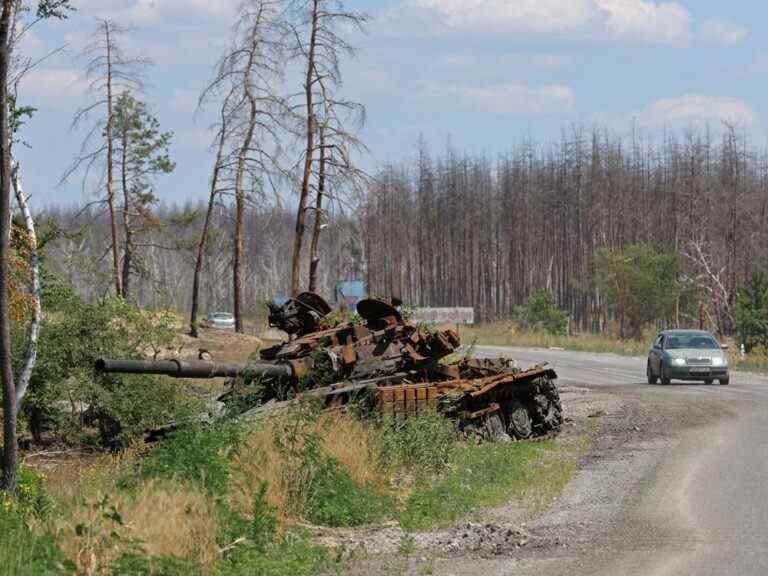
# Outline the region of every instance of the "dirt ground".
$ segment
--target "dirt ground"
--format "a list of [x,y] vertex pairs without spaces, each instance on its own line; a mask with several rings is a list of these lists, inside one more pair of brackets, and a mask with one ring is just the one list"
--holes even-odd
[[447,529],[406,534],[395,525],[365,530],[317,530],[317,540],[337,549],[340,557],[350,557],[345,573],[351,575],[371,574],[477,576],[516,574],[572,574],[570,567],[579,566],[578,573],[589,573],[590,562],[597,563],[610,547],[606,545],[621,527],[623,508],[630,506],[634,488],[644,482],[667,451],[673,447],[678,432],[728,416],[731,408],[711,399],[691,401],[690,397],[681,395],[678,401],[660,400],[645,392],[608,391],[565,385],[560,389],[567,421],[556,441],[560,444],[588,434],[592,445],[580,461],[577,473],[554,504],[533,519],[524,506],[512,504],[482,512],[482,521],[467,521]]

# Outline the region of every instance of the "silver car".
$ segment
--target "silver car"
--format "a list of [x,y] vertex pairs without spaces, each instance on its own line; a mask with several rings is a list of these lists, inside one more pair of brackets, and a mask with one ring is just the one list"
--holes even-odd
[[231,313],[223,312],[213,312],[208,314],[206,322],[207,326],[212,328],[227,329],[235,329],[235,318]]
[[660,378],[662,384],[668,384],[673,380],[696,380],[711,384],[716,378],[721,385],[729,385],[729,376],[728,357],[724,347],[709,332],[698,330],[667,330],[660,333],[654,340],[648,356],[647,365],[647,382],[654,385]]

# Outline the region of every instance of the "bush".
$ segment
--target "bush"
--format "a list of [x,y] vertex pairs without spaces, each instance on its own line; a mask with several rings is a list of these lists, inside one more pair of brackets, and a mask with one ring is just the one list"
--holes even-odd
[[762,271],[753,275],[749,283],[738,290],[734,314],[735,326],[740,342],[744,344],[746,351],[750,351],[757,347],[768,348],[768,275]]
[[144,475],[172,479],[196,484],[215,494],[221,495],[226,492],[229,475],[229,456],[238,449],[241,438],[241,430],[235,422],[221,422],[209,427],[198,425],[188,425],[174,432],[146,457],[142,465]]
[[[188,415],[194,408],[192,400],[182,394],[179,386],[166,380],[147,376],[107,375],[95,372],[95,361],[102,357],[137,358],[146,350],[155,352],[171,341],[170,316],[165,313],[150,313],[139,311],[121,299],[106,298],[90,303],[85,302],[56,277],[46,274],[43,278],[43,303],[46,315],[40,331],[37,362],[31,378],[29,392],[23,407],[23,414],[34,437],[38,440],[45,431],[51,431],[58,436],[75,441],[80,440],[85,420],[98,424],[102,443],[113,446],[126,444],[149,428]],[[13,332],[14,357],[19,371],[28,343],[27,327],[22,323],[16,323]]]
[[17,499],[16,504],[20,513],[24,517],[33,517],[39,520],[47,519],[52,505],[45,486],[45,478],[28,467],[21,465],[18,470],[17,479]]
[[364,525],[380,519],[391,509],[392,503],[389,498],[379,494],[370,486],[358,485],[335,459],[326,456],[323,457],[311,483],[311,487],[306,507],[306,517],[315,524],[337,527],[347,527]]
[[382,465],[386,467],[400,468],[410,470],[420,477],[441,472],[451,460],[456,446],[456,434],[452,423],[437,412],[426,412],[421,414],[404,419],[384,417],[379,421]]
[[568,315],[557,307],[555,295],[548,291],[542,290],[531,297],[524,305],[516,307],[513,316],[515,321],[528,330],[545,332],[551,335],[566,335],[568,326]]

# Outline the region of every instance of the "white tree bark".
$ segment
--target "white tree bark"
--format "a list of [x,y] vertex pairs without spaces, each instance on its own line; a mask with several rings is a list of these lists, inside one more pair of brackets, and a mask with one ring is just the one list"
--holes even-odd
[[16,402],[18,410],[27,392],[37,356],[39,335],[42,316],[41,289],[39,267],[39,259],[34,221],[30,211],[22,188],[19,163],[15,162],[13,167],[12,176],[12,183],[16,199],[23,216],[28,237],[30,253],[30,265],[32,281],[33,311],[33,317],[30,329],[29,346],[27,351],[23,369],[17,381],[16,390]]

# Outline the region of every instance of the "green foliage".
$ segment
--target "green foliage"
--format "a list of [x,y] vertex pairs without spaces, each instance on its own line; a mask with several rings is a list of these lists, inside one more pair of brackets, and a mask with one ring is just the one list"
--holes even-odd
[[740,342],[744,344],[745,348],[748,352],[758,347],[768,348],[768,274],[762,271],[755,273],[747,284],[738,290],[734,312],[735,327]]
[[282,486],[287,496],[288,507],[291,513],[305,517],[316,523],[333,526],[354,526],[364,524],[382,517],[391,503],[386,497],[379,494],[371,487],[358,485],[340,464],[321,450],[321,430],[318,421],[319,408],[312,401],[304,401],[285,416],[276,427],[273,436],[276,447],[281,451],[286,460],[282,481]]
[[219,536],[220,546],[227,551],[223,560],[218,567],[218,574],[279,576],[297,574],[317,574],[328,565],[328,557],[324,548],[310,544],[306,537],[298,533],[289,533],[283,536],[278,535],[278,525],[273,510],[266,501],[267,485],[264,481],[255,493],[251,518],[247,519],[221,503],[219,510],[222,527]]
[[242,431],[235,422],[219,422],[207,428],[200,425],[188,425],[174,432],[144,459],[141,469],[145,475],[173,479],[199,485],[213,494],[222,495],[226,492],[229,475],[229,457],[239,449]]
[[[84,302],[64,282],[46,272],[42,278],[43,304],[46,315],[40,331],[37,362],[31,378],[29,391],[24,404],[24,415],[34,436],[38,438],[48,429],[64,439],[79,440],[84,419],[88,418],[98,423],[102,444],[111,445],[127,443],[150,427],[186,416],[193,409],[192,400],[183,395],[179,386],[169,381],[147,376],[108,375],[95,372],[95,361],[103,357],[133,358],[142,357],[145,350],[156,352],[171,341],[170,316],[164,312],[154,313],[142,312],[119,298],[106,298],[90,303]],[[16,371],[20,370],[28,343],[28,330],[22,323],[13,326],[12,338]]]
[[149,558],[139,553],[127,553],[122,555],[110,565],[110,572],[112,576],[193,576],[202,573],[198,567],[180,558],[171,557]]
[[36,534],[29,528],[23,516],[15,508],[15,503],[6,496],[0,495],[0,576],[42,576],[66,574],[74,574],[74,566],[68,561],[51,536],[46,535],[42,536]]
[[620,323],[620,337],[624,338],[628,336],[636,339],[641,336],[643,327],[648,323],[671,316],[676,300],[681,296],[681,286],[678,280],[679,262],[676,254],[664,249],[659,249],[648,245],[639,244],[627,246],[617,252],[604,247],[596,251],[594,262],[594,280],[597,287],[610,303]]
[[33,517],[40,520],[44,520],[48,517],[51,506],[51,502],[46,489],[44,477],[25,465],[20,464],[17,475],[17,485],[16,504],[18,508],[18,512],[24,517]]
[[568,315],[557,307],[555,295],[547,290],[540,290],[529,299],[524,305],[516,307],[514,314],[515,321],[528,330],[541,331],[551,335],[566,335],[568,324]]
[[357,526],[371,523],[384,517],[393,504],[390,499],[379,494],[371,486],[361,486],[354,481],[346,470],[333,458],[324,456],[321,460],[312,481],[306,508],[306,516],[312,522],[319,525],[334,526]]
[[456,443],[456,433],[451,422],[436,412],[427,412],[405,419],[384,417],[378,422],[382,461],[386,466],[406,469],[420,477],[437,474],[444,470],[454,455]]
[[264,551],[248,545],[235,547],[218,566],[216,574],[220,576],[312,576],[323,573],[332,565],[327,550],[320,546],[312,544],[306,535],[294,532],[290,532],[283,538],[272,544]]
[[479,446],[463,446],[458,450],[454,464],[449,472],[433,482],[421,484],[409,497],[400,519],[403,529],[412,530],[455,521],[484,506],[498,504],[524,492],[531,483],[545,481],[544,474],[538,474],[532,463],[552,448],[546,443],[520,443],[507,444],[486,444]]
[[113,132],[116,150],[122,167],[124,164],[127,190],[124,190],[138,206],[146,206],[157,201],[153,193],[151,178],[156,174],[169,173],[175,169],[175,164],[170,160],[169,149],[173,133],[160,131],[159,121],[149,113],[144,103],[136,99],[127,92],[123,92],[117,99],[113,115]]

